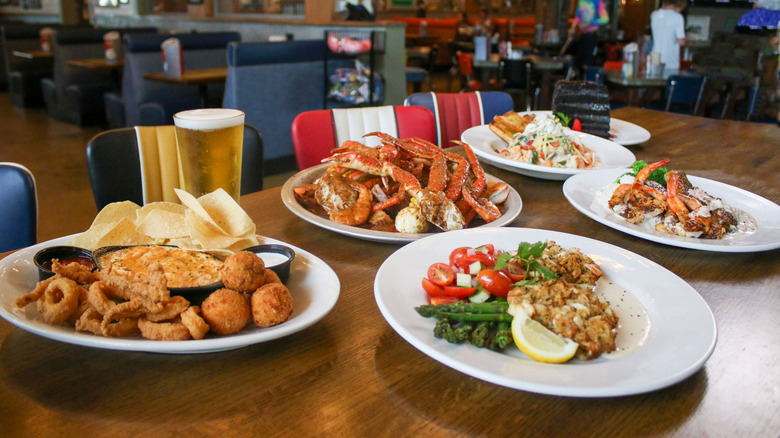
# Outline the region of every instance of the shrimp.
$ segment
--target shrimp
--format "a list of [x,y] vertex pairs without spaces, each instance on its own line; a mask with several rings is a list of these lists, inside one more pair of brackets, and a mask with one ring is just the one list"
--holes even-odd
[[687,233],[698,232],[706,232],[710,229],[711,216],[708,208],[700,202],[694,198],[678,192],[680,188],[680,174],[675,171],[670,171],[667,180],[668,194],[667,201],[670,209],[674,214],[682,225],[683,231]]
[[617,212],[630,223],[639,223],[645,220],[646,217],[653,217],[662,214],[666,209],[666,196],[657,189],[645,184],[646,180],[652,172],[667,163],[670,160],[666,159],[646,166],[638,172],[632,184],[622,184],[616,188],[608,203],[609,207]]

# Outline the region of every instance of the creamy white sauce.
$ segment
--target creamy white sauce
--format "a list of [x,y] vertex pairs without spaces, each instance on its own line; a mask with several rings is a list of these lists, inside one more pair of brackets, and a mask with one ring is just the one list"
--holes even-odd
[[625,355],[642,346],[646,342],[650,329],[650,322],[647,311],[638,299],[624,288],[603,276],[597,283],[593,294],[601,300],[608,302],[613,311],[618,318],[617,335],[615,340],[616,346],[616,351],[601,356],[612,359]]
[[257,257],[258,256],[264,261],[265,267],[271,267],[276,266],[282,264],[290,259],[283,254],[275,253],[257,253]]

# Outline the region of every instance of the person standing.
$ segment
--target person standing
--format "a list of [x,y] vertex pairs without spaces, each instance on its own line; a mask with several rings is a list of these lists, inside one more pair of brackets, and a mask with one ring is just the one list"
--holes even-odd
[[666,72],[679,70],[680,62],[680,49],[685,43],[685,38],[684,19],[681,12],[684,8],[684,2],[687,0],[662,0],[662,6],[651,14],[651,28],[653,44],[652,52],[656,53],[660,53],[661,62],[664,66],[665,73]]
[[605,3],[601,0],[578,0],[575,12],[575,17],[569,30],[569,38],[574,39],[579,30],[579,35],[576,41],[577,66],[582,74],[585,67],[594,65],[595,55],[598,43],[598,32],[600,27],[609,23],[609,16],[606,10]]

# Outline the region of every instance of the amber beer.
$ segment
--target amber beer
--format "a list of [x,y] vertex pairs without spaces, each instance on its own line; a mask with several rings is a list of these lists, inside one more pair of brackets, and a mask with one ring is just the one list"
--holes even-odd
[[174,115],[175,135],[177,143],[184,189],[191,194],[197,197],[217,189],[222,188],[238,202],[240,195],[241,170],[242,160],[244,112],[233,109],[214,108],[183,111]]

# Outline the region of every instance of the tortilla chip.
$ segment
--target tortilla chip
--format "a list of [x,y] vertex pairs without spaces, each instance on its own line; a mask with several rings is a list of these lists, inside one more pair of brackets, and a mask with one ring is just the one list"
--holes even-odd
[[233,198],[222,189],[218,189],[213,192],[201,196],[198,201],[208,213],[210,217],[217,225],[221,229],[228,235],[233,236],[242,236],[255,233],[255,224],[248,215]]
[[136,222],[137,231],[155,240],[164,239],[180,238],[189,236],[189,232],[185,223],[185,214],[159,209],[150,211],[146,214],[140,222]]
[[133,221],[127,218],[123,218],[110,230],[99,239],[96,246],[89,249],[94,249],[105,246],[126,245],[136,245],[149,244],[154,243],[152,239],[138,231]]
[[139,208],[136,212],[135,224],[140,224],[144,219],[150,212],[157,211],[161,210],[173,213],[184,214],[186,207],[181,204],[169,202],[154,202],[145,205]]

